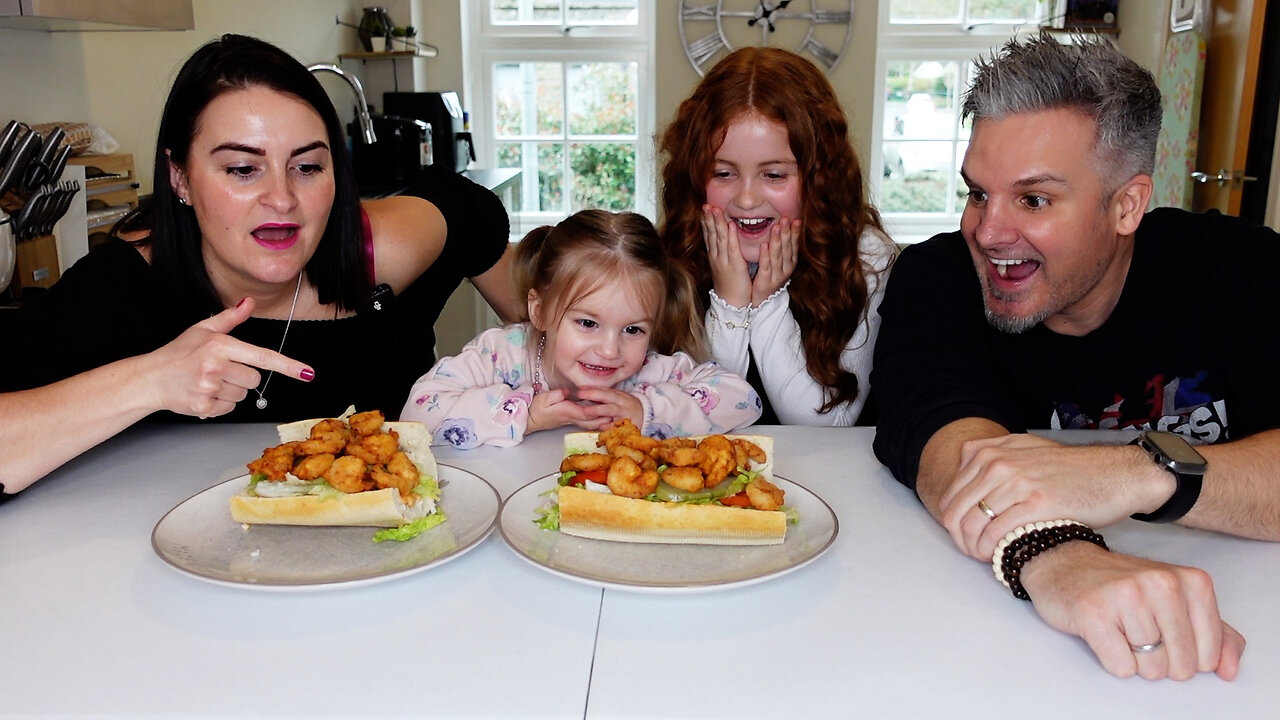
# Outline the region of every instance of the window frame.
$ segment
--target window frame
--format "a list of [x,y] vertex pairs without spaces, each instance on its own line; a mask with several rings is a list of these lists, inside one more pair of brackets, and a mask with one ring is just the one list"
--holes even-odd
[[[875,62],[873,119],[868,178],[872,196],[878,200],[883,192],[883,165],[887,92],[887,69],[891,63],[917,61],[956,62],[958,66],[954,131],[950,140],[957,150],[967,139],[967,134],[959,124],[959,109],[972,76],[972,60],[993,51],[1009,39],[1038,32],[1052,15],[1038,23],[995,22],[969,25],[962,21],[966,5],[962,3],[960,20],[938,21],[890,22],[891,9],[889,0],[881,0],[878,10],[878,38]],[[957,172],[963,156],[958,156],[956,170],[947,177],[946,201],[951,212],[935,213],[881,213],[889,234],[899,245],[923,241],[939,233],[956,231],[965,205],[957,194],[964,189]],[[1052,13],[1054,5],[1049,2],[1047,12]]]
[[[656,129],[655,48],[653,27],[655,0],[637,0],[637,21],[635,25],[566,26],[553,24],[508,25],[491,22],[489,0],[463,2],[464,26],[471,31],[463,33],[463,66],[468,103],[472,110],[472,132],[477,146],[477,165],[497,168],[497,144],[494,121],[493,67],[501,63],[538,62],[574,63],[581,62],[636,63],[636,145],[635,211],[653,219],[656,213],[655,156],[651,142]],[[540,225],[557,222],[569,212],[527,211],[510,207],[513,240],[517,240],[530,230]],[[524,173],[520,182],[522,198],[538,197],[538,177]],[[566,147],[566,163],[571,135],[566,117],[562,133]],[[566,196],[566,209],[572,200]],[[621,142],[630,142],[627,135]]]

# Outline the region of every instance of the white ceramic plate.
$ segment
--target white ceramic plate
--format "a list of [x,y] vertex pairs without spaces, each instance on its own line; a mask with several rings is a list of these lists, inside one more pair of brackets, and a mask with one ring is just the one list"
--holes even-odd
[[460,556],[484,539],[494,527],[501,499],[495,489],[479,476],[455,467],[439,464],[445,522],[409,541],[375,543],[372,538],[378,527],[314,527],[253,525],[245,526],[231,519],[228,499],[247,485],[247,475],[240,476],[207,489],[171,509],[156,525],[152,534],[153,549],[164,561],[180,572],[214,583],[273,591],[301,591],[365,585],[423,571]]
[[791,572],[813,561],[829,548],[838,533],[838,519],[826,502],[799,484],[775,476],[773,481],[786,492],[786,504],[798,510],[799,523],[789,526],[784,544],[767,546],[729,546],[628,543],[581,538],[539,528],[535,523],[538,508],[549,505],[553,498],[543,494],[557,487],[558,473],[540,478],[519,489],[504,502],[498,524],[502,538],[519,556],[538,567],[571,580],[614,589],[642,592],[702,592],[750,585]]

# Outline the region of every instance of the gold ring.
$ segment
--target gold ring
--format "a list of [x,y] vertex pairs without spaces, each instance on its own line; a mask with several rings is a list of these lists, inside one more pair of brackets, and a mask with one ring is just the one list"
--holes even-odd
[[977,506],[988,518],[993,520],[997,517],[997,513],[990,508],[984,500],[978,500]]

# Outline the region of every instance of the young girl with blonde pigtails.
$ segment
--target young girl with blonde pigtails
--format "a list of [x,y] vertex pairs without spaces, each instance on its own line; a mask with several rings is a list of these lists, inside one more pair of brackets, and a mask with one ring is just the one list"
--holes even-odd
[[647,435],[661,437],[729,432],[754,422],[762,412],[759,396],[745,380],[712,362],[701,362],[704,330],[695,309],[694,282],[684,269],[668,262],[654,226],[640,214],[588,210],[574,214],[557,225],[540,227],[527,235],[517,247],[513,273],[517,291],[527,299],[527,321],[489,330],[471,341],[457,356],[443,358],[412,387],[400,419],[422,421],[431,430],[435,443],[470,449],[480,445],[513,446],[532,431],[568,426],[597,431],[627,417]]

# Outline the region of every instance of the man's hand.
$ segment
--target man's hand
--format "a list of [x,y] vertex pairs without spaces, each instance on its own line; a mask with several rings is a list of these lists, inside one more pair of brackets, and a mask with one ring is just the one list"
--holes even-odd
[[[995,546],[1006,533],[1026,523],[1061,518],[1076,520],[1098,529],[1138,512],[1157,508],[1174,490],[1174,477],[1151,462],[1140,450],[1129,446],[1070,446],[1032,435],[1018,434],[966,441],[961,447],[959,468],[939,503],[941,521],[960,549],[979,560],[990,561]],[[992,518],[979,506],[981,500],[994,516]]]
[[[1136,674],[1147,679],[1187,680],[1199,672],[1214,672],[1227,681],[1236,677],[1246,640],[1220,617],[1211,578],[1202,570],[1167,564],[1107,551],[1088,543],[1072,542],[1053,549],[1033,559],[1023,569],[1021,579],[1039,615],[1055,629],[1083,638],[1107,671],[1120,678]],[[1140,652],[1133,648],[1158,643],[1151,652]]]

